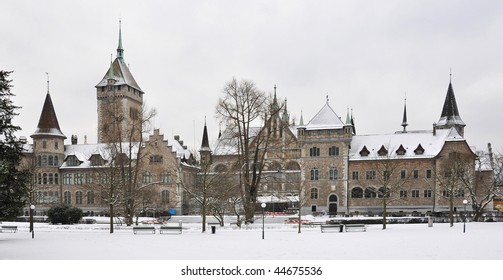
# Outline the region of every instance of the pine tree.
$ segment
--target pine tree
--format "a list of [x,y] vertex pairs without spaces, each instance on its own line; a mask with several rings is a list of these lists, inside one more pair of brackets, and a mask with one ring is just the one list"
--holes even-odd
[[25,203],[26,195],[26,191],[25,184],[27,176],[27,172],[19,171],[18,168],[22,155],[23,143],[13,134],[21,128],[12,124],[12,120],[14,116],[18,115],[15,111],[20,108],[13,104],[11,99],[14,95],[10,92],[11,82],[8,78],[11,72],[0,70],[0,221],[9,219],[18,216]]

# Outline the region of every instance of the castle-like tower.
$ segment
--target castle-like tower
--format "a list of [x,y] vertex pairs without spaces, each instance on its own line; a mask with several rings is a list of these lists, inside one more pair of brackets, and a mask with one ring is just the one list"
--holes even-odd
[[124,50],[122,46],[121,26],[119,24],[119,41],[117,51],[117,56],[113,62],[111,62],[110,67],[100,82],[95,86],[97,90],[98,134],[98,143],[103,143],[133,141],[139,141],[141,137],[141,132],[143,97],[144,93],[135,80],[124,60]]

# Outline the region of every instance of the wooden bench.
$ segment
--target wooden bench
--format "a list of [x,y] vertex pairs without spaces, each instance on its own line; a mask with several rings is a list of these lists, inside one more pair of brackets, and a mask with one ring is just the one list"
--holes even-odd
[[167,232],[165,233],[171,232],[175,233],[182,234],[182,227],[180,226],[161,226],[159,232],[161,234],[163,234],[163,232]]
[[133,233],[136,234],[138,232],[144,232],[142,231],[148,232],[152,232],[150,233],[155,234],[155,227],[145,227],[141,226],[143,227],[133,227]]
[[17,231],[17,226],[9,226],[3,225],[5,226],[1,226],[0,231],[1,232],[9,232],[16,233]]
[[346,228],[346,232],[349,231],[350,231],[354,229],[358,229],[364,231],[366,231],[366,225],[364,224],[346,224],[345,227]]
[[342,232],[343,230],[344,225],[340,224],[321,224],[320,227],[322,233],[325,233],[327,231]]

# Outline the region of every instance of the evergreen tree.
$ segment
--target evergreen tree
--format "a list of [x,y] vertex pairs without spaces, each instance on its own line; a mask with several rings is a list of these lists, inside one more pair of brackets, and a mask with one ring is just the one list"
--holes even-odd
[[23,143],[13,134],[21,128],[12,124],[12,120],[14,116],[18,115],[15,111],[20,108],[13,104],[11,97],[15,96],[10,92],[11,82],[8,78],[11,72],[0,70],[0,220],[5,220],[15,217],[20,214],[21,210],[25,203],[26,195],[26,191],[25,184],[27,176],[27,172],[19,171],[18,168],[22,155]]

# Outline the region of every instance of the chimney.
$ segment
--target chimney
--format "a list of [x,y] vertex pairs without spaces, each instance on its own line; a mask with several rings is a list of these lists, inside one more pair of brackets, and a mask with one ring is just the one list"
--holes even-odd
[[436,136],[436,123],[433,123],[433,136]]
[[77,135],[72,135],[71,138],[71,143],[72,145],[76,145],[78,141]]

